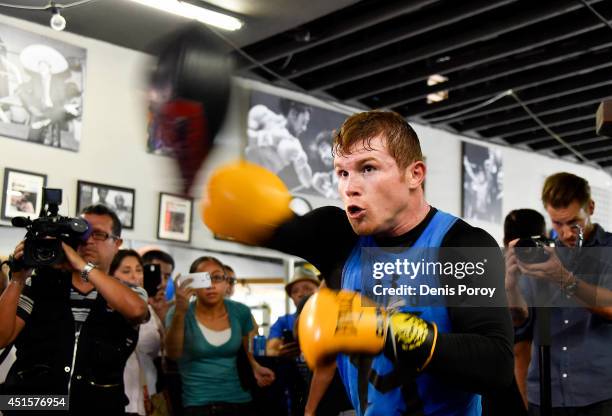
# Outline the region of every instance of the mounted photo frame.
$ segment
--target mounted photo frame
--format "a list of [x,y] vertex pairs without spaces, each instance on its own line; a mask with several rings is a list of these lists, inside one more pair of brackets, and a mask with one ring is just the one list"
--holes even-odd
[[86,206],[99,204],[104,205],[111,209],[117,214],[124,229],[134,229],[135,190],[130,188],[126,188],[110,185],[82,181],[78,181],[77,188],[77,216]]
[[30,216],[33,218],[37,217],[42,207],[42,190],[46,185],[47,176],[43,174],[18,170],[10,168],[5,168],[4,175],[4,181],[2,195],[2,210],[1,215],[2,219],[7,220],[17,216]]
[[157,238],[161,240],[165,240],[185,242],[190,242],[191,238],[191,224],[193,205],[193,200],[183,196],[161,192],[159,200],[159,206],[158,227]]

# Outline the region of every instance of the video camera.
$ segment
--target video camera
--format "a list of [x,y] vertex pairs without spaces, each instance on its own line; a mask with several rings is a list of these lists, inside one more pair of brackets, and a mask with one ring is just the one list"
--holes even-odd
[[85,219],[64,217],[58,214],[59,206],[62,202],[62,189],[43,188],[42,206],[39,218],[32,220],[28,217],[12,217],[12,226],[26,228],[24,255],[22,259],[12,262],[11,269],[15,271],[25,268],[33,268],[62,263],[65,259],[65,255],[61,245],[62,241],[76,249],[81,244],[89,238],[90,230],[89,224]]
[[530,264],[546,262],[549,259],[550,255],[543,247],[555,247],[555,241],[543,236],[533,236],[526,238],[520,238],[515,245],[515,252],[518,258],[521,262]]

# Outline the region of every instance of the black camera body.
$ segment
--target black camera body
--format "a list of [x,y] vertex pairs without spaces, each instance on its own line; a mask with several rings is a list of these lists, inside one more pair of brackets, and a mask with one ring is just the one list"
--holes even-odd
[[530,264],[546,262],[549,259],[550,255],[543,247],[555,247],[555,241],[543,236],[533,236],[526,238],[522,238],[518,240],[515,246],[515,251],[516,255],[521,262]]
[[61,242],[64,242],[75,249],[89,237],[90,229],[88,222],[81,218],[74,218],[59,216],[58,211],[62,201],[62,189],[43,188],[42,208],[38,219],[32,220],[28,217],[16,217],[12,219],[12,226],[27,228],[24,246],[24,257],[19,261],[13,261],[12,271],[24,268],[34,268],[58,264],[64,261],[65,257]]

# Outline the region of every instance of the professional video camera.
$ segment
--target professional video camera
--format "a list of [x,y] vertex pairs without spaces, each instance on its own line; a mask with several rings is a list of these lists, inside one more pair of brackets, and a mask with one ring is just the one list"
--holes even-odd
[[11,267],[12,271],[29,268],[58,264],[64,261],[65,255],[61,245],[62,241],[74,248],[86,241],[90,233],[89,223],[85,219],[64,217],[58,214],[59,206],[62,202],[62,189],[43,188],[42,206],[39,218],[32,220],[28,217],[13,217],[12,226],[27,228],[23,258],[18,261],[13,260]]
[[515,246],[515,252],[518,258],[521,262],[530,264],[537,263],[542,263],[548,260],[550,256],[548,252],[543,247],[555,247],[554,239],[552,240],[543,236],[533,236],[526,238],[522,238],[518,240]]

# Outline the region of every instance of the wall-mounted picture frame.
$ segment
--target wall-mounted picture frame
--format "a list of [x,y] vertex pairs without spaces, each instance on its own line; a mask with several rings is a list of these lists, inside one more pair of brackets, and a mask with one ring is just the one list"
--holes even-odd
[[462,207],[462,216],[467,220],[479,220],[501,225],[502,219],[503,185],[503,163],[501,150],[464,142],[462,156],[462,180],[463,184]]
[[2,105],[0,109],[0,136],[70,151],[78,152],[82,138],[83,125],[82,120],[87,60],[87,50],[46,36],[19,29],[6,24],[0,24],[0,58],[2,70],[0,81],[0,95],[2,99]]
[[7,220],[17,216],[29,216],[33,218],[37,217],[42,207],[42,190],[46,185],[47,175],[14,169],[6,167],[4,171],[4,181],[2,195],[2,210],[1,215],[2,219]]
[[161,240],[165,240],[185,242],[190,242],[191,238],[191,224],[193,205],[193,199],[179,195],[161,192],[159,199],[159,205],[158,228],[157,238]]
[[117,214],[124,229],[133,229],[135,217],[134,213],[135,205],[135,191],[134,189],[84,181],[79,180],[77,184],[77,216],[86,206],[99,204],[104,205],[111,209]]

